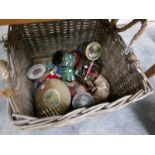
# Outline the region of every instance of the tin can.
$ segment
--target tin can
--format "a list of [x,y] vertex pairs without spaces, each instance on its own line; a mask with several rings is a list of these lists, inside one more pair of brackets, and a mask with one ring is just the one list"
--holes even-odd
[[59,115],[67,113],[70,107],[71,101],[71,96],[68,87],[62,81],[55,79],[51,79],[53,80],[48,80],[46,81],[36,90],[35,95],[35,103],[38,113],[42,113],[43,118],[44,116]]
[[89,93],[85,92],[81,92],[81,93],[76,94],[73,99],[72,103],[73,109],[75,109],[83,107],[89,107],[93,105],[94,105],[94,101],[92,95]]
[[67,81],[74,81],[75,80],[74,69],[75,68],[69,67],[62,67],[62,75],[61,73],[62,77],[62,80]]
[[98,63],[98,60],[94,62],[93,63],[86,59],[82,59],[78,67],[75,71],[75,76],[77,76],[78,80],[79,80],[83,83],[85,83],[87,81],[93,81],[91,82],[95,81],[101,72],[102,68],[102,65]]
[[77,50],[79,51],[79,53],[83,56],[81,57],[85,57],[89,60],[94,61],[100,58],[101,54],[101,48],[102,50],[101,45],[100,43],[96,41],[91,41],[93,42],[87,42],[80,44],[80,45]]
[[97,42],[91,42],[86,46],[85,53],[85,54],[87,58],[88,59],[92,61],[94,61],[100,58],[101,54],[101,45]]
[[70,67],[74,67],[76,63],[76,58],[74,53],[72,52],[66,52],[63,57],[62,64],[62,66]]
[[29,79],[34,80],[38,79],[42,77],[46,71],[46,67],[42,64],[37,64],[35,65],[34,65],[28,70],[27,75]]
[[49,70],[49,67],[54,67],[52,66],[51,66],[53,57],[51,56],[36,56],[38,57],[34,57],[32,58],[32,62],[35,66],[35,64],[43,64],[46,68],[46,70]]

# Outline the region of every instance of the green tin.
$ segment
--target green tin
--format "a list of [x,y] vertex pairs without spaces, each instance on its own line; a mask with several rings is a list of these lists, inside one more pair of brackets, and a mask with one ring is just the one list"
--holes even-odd
[[75,53],[70,52],[66,52],[64,56],[63,55],[62,66],[73,67],[74,67],[76,62],[76,58],[74,54]]
[[74,81],[75,80],[74,69],[73,67],[62,67],[62,80],[67,81]]

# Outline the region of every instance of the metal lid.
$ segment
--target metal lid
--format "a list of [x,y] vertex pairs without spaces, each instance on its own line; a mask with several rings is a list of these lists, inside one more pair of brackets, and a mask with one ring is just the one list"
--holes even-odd
[[101,55],[101,45],[97,42],[92,42],[88,44],[85,51],[86,57],[90,60],[94,61],[98,59],[99,59],[99,58]]
[[34,65],[28,70],[27,75],[29,78],[29,79],[33,80],[41,78],[44,74],[46,70],[45,66],[42,64],[38,64]]
[[37,89],[36,94],[36,107],[41,107],[37,109],[37,110],[41,112],[44,111],[46,116],[54,115],[58,115],[65,114],[69,109],[71,101],[71,97],[70,92],[67,86],[61,81],[56,79],[51,79],[53,80],[48,80],[46,81]]
[[75,109],[83,107],[88,107],[93,105],[94,103],[94,102],[93,98],[91,94],[86,92],[83,92],[76,94],[73,99],[72,103],[73,109]]

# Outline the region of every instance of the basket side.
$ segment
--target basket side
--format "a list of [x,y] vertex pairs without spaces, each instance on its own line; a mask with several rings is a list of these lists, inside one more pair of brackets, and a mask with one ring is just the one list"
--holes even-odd
[[12,97],[11,95],[10,100],[12,104],[12,108],[15,113],[18,113],[28,115],[33,115],[33,105],[31,97],[31,94],[33,89],[33,85],[31,81],[27,78],[26,72],[29,67],[30,67],[31,63],[31,51],[29,47],[26,43],[24,38],[21,37],[21,31],[19,27],[14,26],[10,26],[9,29],[8,35],[8,39],[6,42],[6,46],[8,54],[9,71],[10,73],[11,79],[14,83],[16,86],[16,92]]
[[51,22],[42,23],[28,24],[21,25],[23,34],[22,32],[23,37],[27,39],[27,42],[30,47],[32,47],[33,51],[34,51],[35,55],[47,55],[56,52],[56,51],[61,49],[66,50],[72,50],[76,48],[82,43],[94,40],[99,40],[101,32],[106,30],[109,25],[109,21],[107,20],[98,20],[94,19],[88,20],[86,19],[82,20],[78,19],[74,20],[70,19],[66,20]]

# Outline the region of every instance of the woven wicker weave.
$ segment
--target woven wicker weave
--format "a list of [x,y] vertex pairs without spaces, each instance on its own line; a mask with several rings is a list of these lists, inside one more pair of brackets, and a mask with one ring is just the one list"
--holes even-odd
[[[9,26],[8,38],[4,45],[7,47],[8,61],[9,66],[3,64],[6,63],[1,60],[0,66],[6,85],[6,89],[0,91],[0,95],[9,96],[9,110],[13,123],[20,128],[27,129],[54,127],[65,125],[83,120],[92,116],[101,114],[102,115],[106,113],[135,102],[149,95],[153,90],[149,82],[137,63],[137,59],[133,49],[136,40],[140,37],[146,26],[146,20],[134,20],[126,26],[120,29],[116,27],[117,20],[112,20],[110,23],[109,20],[95,20],[62,20],[51,22],[29,24]],[[33,117],[35,111],[31,97],[33,90],[33,83],[26,77],[26,72],[31,65],[31,59],[33,56],[50,55],[51,53],[61,49],[68,49],[72,50],[82,43],[88,41],[99,41],[104,49],[101,59],[103,65],[102,74],[107,79],[110,84],[110,98],[109,102],[99,104],[89,108],[81,108],[70,112],[62,116],[57,116],[41,118]],[[129,28],[137,22],[141,22],[141,28],[132,40],[129,46],[126,46],[124,42],[118,33]]]

